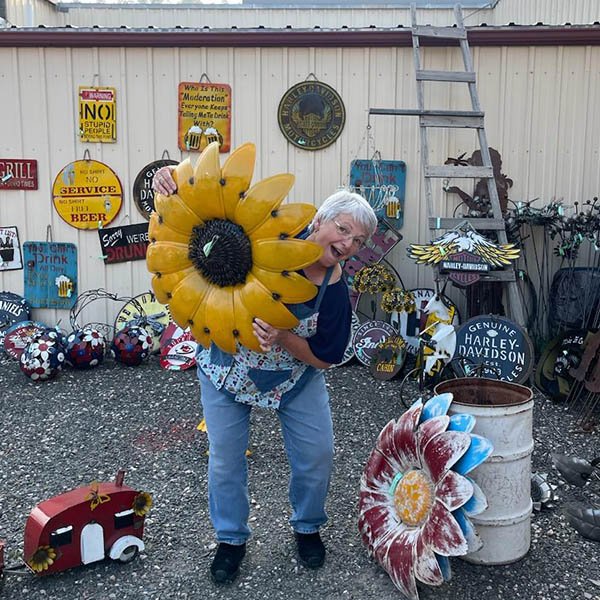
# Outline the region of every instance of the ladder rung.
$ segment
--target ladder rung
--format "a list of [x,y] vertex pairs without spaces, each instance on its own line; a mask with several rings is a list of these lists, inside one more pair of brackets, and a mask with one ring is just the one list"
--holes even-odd
[[426,70],[416,70],[416,81],[429,81],[452,82],[476,83],[476,72],[460,71],[448,71]]
[[414,36],[454,39],[465,39],[468,37],[465,29],[457,27],[439,27],[426,25],[424,26],[415,26],[412,30]]
[[465,128],[484,128],[484,121],[483,117],[475,116],[461,116],[463,115],[440,116],[422,115],[420,118],[420,126],[427,127]]
[[369,115],[389,115],[412,116],[453,117],[484,117],[484,111],[467,111],[445,110],[412,109],[397,109],[369,108]]
[[445,230],[452,229],[460,225],[466,221],[475,229],[479,231],[488,230],[505,230],[505,222],[503,219],[487,218],[473,218],[429,217],[429,229],[432,230],[444,229]]
[[492,166],[457,166],[451,165],[435,166],[429,165],[424,167],[424,177],[441,178],[494,178]]

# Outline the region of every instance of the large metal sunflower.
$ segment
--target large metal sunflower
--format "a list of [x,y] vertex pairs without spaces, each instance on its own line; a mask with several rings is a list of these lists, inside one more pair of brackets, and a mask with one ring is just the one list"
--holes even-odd
[[155,211],[150,218],[147,267],[153,274],[152,285],[158,301],[168,304],[174,321],[183,328],[189,327],[196,340],[206,347],[212,342],[228,353],[237,352],[237,342],[255,351],[261,351],[252,329],[252,322],[257,316],[277,328],[291,329],[299,322],[284,304],[305,302],[315,296],[317,289],[309,280],[294,272],[316,262],[323,250],[318,244],[294,238],[311,220],[315,213],[314,206],[307,204],[281,204],[295,181],[292,174],[279,174],[260,181],[250,188],[255,158],[254,144],[244,144],[231,154],[221,169],[218,143],[214,142],[203,151],[194,168],[188,158],[178,165],[172,173],[177,185],[177,193],[171,196],[155,195]]

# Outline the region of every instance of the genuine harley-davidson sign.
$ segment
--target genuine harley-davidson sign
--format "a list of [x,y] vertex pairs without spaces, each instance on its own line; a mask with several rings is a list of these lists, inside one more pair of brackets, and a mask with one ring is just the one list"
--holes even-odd
[[283,135],[295,146],[308,150],[319,150],[332,144],[340,135],[345,123],[345,107],[337,91],[328,85],[318,81],[304,81],[293,86],[283,95],[278,108],[278,122]]

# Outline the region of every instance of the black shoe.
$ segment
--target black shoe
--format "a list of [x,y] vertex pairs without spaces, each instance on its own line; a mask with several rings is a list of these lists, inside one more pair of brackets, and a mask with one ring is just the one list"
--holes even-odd
[[239,567],[246,551],[246,545],[233,545],[225,543],[220,543],[210,568],[211,575],[216,583],[221,584],[233,582],[239,573]]
[[319,568],[324,564],[325,556],[325,547],[320,538],[319,532],[308,534],[304,534],[295,532],[295,534],[300,561],[302,565],[308,568],[313,569]]

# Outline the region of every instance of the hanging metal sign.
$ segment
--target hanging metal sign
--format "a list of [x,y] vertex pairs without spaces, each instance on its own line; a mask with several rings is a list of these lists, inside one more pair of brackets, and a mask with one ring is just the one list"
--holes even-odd
[[296,84],[286,91],[280,101],[278,109],[278,121],[280,129],[287,140],[297,147],[308,150],[318,150],[333,144],[340,135],[344,127],[346,115],[344,105],[341,98],[335,89],[328,85],[319,81],[311,80]]
[[6,331],[15,323],[30,319],[31,310],[31,306],[23,297],[11,292],[0,292],[0,347],[2,347]]
[[79,86],[79,130],[81,142],[106,142],[111,143],[116,142],[117,137],[116,128],[116,89],[111,87],[89,87]]
[[[419,336],[420,332],[424,331],[428,324],[429,314],[425,309],[429,303],[436,295],[435,289],[427,288],[418,288],[409,290],[414,298],[415,304],[415,310],[410,312],[405,311],[395,312],[391,313],[390,322],[397,330],[405,341],[407,351],[415,356],[418,352],[420,343]],[[456,326],[459,324],[460,318],[458,310],[455,304],[445,296],[443,298],[444,304],[448,306],[452,313],[452,318],[451,325]]]
[[152,183],[155,173],[161,168],[165,166],[176,166],[179,162],[169,159],[162,159],[147,164],[137,175],[133,185],[133,199],[136,206],[145,219],[149,220],[152,212],[154,211],[154,192],[152,188]]
[[405,196],[406,174],[406,165],[403,161],[385,160],[352,160],[350,170],[350,185],[369,202],[375,211],[379,219],[386,219],[393,228],[399,229],[403,226]]
[[479,316],[471,319],[460,326],[456,332],[456,350],[453,359],[464,358],[465,362],[457,360],[453,363],[459,376],[468,376],[474,367],[481,366],[480,375],[484,377],[495,378],[510,382],[521,383],[528,379],[533,367],[534,356],[532,343],[524,329],[505,317],[493,316]]
[[38,190],[38,181],[37,160],[33,159],[24,159],[0,158],[0,189],[13,190]]
[[361,326],[355,333],[353,339],[353,345],[356,358],[365,366],[370,366],[371,362],[375,356],[378,349],[379,344],[388,338],[397,334],[396,330],[386,322],[378,320],[364,322]]
[[464,287],[471,285],[479,281],[481,274],[489,272],[490,267],[488,263],[480,256],[471,252],[463,251],[457,253],[449,254],[446,259],[441,261],[441,270],[448,273],[448,277],[458,285]]
[[210,142],[218,141],[220,145],[220,152],[229,152],[231,141],[231,88],[228,84],[189,82],[180,82],[178,89],[178,144],[180,149],[187,151],[201,152]]
[[147,247],[149,242],[148,235],[148,229],[149,225],[146,221],[145,223],[98,229],[98,233],[102,250],[103,259],[105,264],[110,264],[145,259]]
[[0,271],[15,270],[23,269],[21,250],[19,242],[18,231],[16,227],[0,227]]
[[25,296],[33,308],[40,308],[71,309],[77,297],[77,249],[75,245],[70,243],[38,242],[36,241],[23,243],[23,250],[25,267],[24,272],[24,280]]
[[55,209],[64,221],[70,225],[79,229],[93,229],[104,226],[113,221],[122,206],[123,192],[120,180],[112,169],[106,164],[92,160],[77,160],[64,167],[55,178],[53,185],[53,201]]

